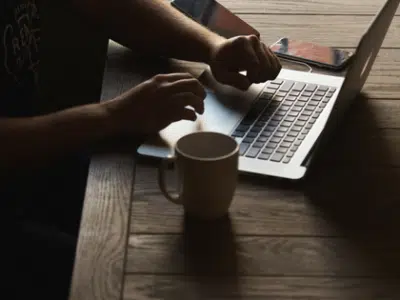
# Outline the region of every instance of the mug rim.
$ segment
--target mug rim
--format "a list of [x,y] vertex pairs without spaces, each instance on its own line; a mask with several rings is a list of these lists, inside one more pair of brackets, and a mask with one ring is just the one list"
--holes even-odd
[[[193,132],[186,135],[180,138],[177,142],[175,146],[175,151],[179,153],[182,156],[189,159],[199,161],[208,161],[210,162],[222,160],[233,156],[237,153],[239,152],[239,145],[237,141],[235,139],[228,135],[219,132],[209,131],[200,131],[198,132]],[[232,151],[224,155],[218,156],[219,157],[207,158],[195,156],[185,153],[181,150],[179,148],[179,143],[182,139],[198,134],[202,134],[204,133],[209,134],[218,135],[222,137],[227,138],[234,142],[236,146],[235,147]]]

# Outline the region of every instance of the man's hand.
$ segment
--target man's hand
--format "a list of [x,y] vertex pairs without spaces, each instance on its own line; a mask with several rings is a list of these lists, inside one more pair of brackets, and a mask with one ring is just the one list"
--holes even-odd
[[197,120],[196,112],[200,114],[204,113],[204,99],[206,96],[205,90],[199,81],[189,74],[175,73],[177,74],[166,74],[158,75],[150,79],[112,100],[104,102],[113,130],[117,135],[138,135],[143,135],[154,134],[174,122],[182,120]]
[[[216,45],[213,51],[209,65],[214,76],[218,81],[224,84],[228,84],[242,90],[247,90],[251,84],[275,79],[281,70],[281,65],[279,60],[275,54],[263,43],[254,35],[248,36],[241,36],[222,41]],[[248,76],[238,73],[242,71],[246,71]]]

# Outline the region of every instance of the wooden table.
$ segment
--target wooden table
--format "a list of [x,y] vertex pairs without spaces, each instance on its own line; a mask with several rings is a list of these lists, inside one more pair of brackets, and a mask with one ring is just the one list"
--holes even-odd
[[[364,94],[354,106],[345,123],[337,132],[305,180],[294,184],[283,180],[246,176],[241,177],[229,218],[213,223],[197,223],[184,217],[182,209],[170,203],[162,197],[156,182],[156,169],[153,163],[137,161],[134,155],[106,155],[94,158],[91,166],[70,300],[163,299],[211,299],[215,300],[230,299],[400,299],[400,241],[398,234],[400,227],[400,100],[400,10],[393,22],[364,90]],[[322,0],[306,1],[284,0],[220,0],[228,7],[259,30],[264,41],[269,44],[284,35],[354,50],[360,36],[385,0]],[[138,79],[134,68],[139,67],[124,49],[111,47],[104,81],[103,98],[107,99],[123,91]]]

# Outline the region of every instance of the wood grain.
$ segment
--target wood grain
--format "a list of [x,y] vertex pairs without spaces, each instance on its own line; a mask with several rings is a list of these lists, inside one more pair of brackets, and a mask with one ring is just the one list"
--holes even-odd
[[132,157],[117,156],[113,157],[108,155],[103,157],[97,157],[92,160],[88,180],[76,258],[70,298],[72,300],[79,300],[84,299],[88,300],[101,299],[107,300],[120,299],[124,266],[124,259],[128,234],[129,216],[134,176],[134,166]]
[[[371,16],[351,16],[319,15],[297,15],[294,17],[290,15],[277,15],[237,14],[244,20],[259,30],[262,39],[265,43],[270,44],[276,41],[281,37],[286,36],[297,39],[306,40],[337,47],[356,47],[362,35],[368,27],[373,17]],[[393,20],[382,47],[400,47],[400,40],[397,38],[400,34],[399,30],[400,26],[400,19],[397,15]]]
[[305,276],[354,277],[387,277],[400,279],[399,274],[400,242],[388,239],[393,239],[394,235],[388,236],[385,244],[379,239],[368,239],[317,237],[261,236],[248,236],[236,235],[229,222],[219,224],[205,224],[185,225],[182,233],[173,235],[131,235],[129,241],[126,270],[127,273],[184,275],[220,277],[227,276]]
[[389,280],[368,278],[300,277],[261,277],[253,276],[249,277],[243,276],[235,278],[214,278],[194,276],[135,275],[134,275],[127,275],[124,293],[124,300],[202,300],[206,299],[211,300],[232,299],[255,300],[319,300],[323,299],[336,300],[364,300],[389,299],[394,300],[400,298],[400,291],[396,284]]
[[[350,232],[356,233],[394,231],[393,225],[398,223],[392,219],[392,210],[398,208],[397,200],[399,192],[398,183],[400,179],[400,168],[370,168],[366,166],[358,169],[347,166],[339,168],[332,168],[322,164],[315,167],[305,182],[297,183],[280,182],[270,178],[243,176],[236,190],[234,201],[230,209],[230,217],[235,233],[239,235],[278,235],[301,236],[342,236]],[[148,165],[138,164],[134,200],[131,216],[131,233],[138,234],[161,234],[180,233],[183,227],[184,215],[183,208],[171,203],[162,196],[157,185],[155,168]]]
[[[304,0],[300,2],[295,0],[248,0],[244,1],[238,0],[220,0],[219,2],[235,13],[258,14],[262,14],[266,15],[271,14],[278,14],[283,15],[290,14],[294,15],[305,14],[334,15],[375,15],[377,12],[385,2],[385,0],[371,0],[357,1],[335,0],[328,1],[326,0]],[[400,10],[396,12],[399,14]]]

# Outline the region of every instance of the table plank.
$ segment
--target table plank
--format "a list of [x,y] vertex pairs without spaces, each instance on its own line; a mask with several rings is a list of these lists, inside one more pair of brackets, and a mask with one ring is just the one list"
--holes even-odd
[[[380,240],[368,238],[364,240],[324,237],[258,236],[239,236],[234,233],[230,223],[226,222],[219,224],[206,224],[186,225],[182,234],[169,235],[165,234],[161,235],[130,235],[126,266],[126,273],[143,274],[209,276],[213,277],[234,276],[288,276],[365,277],[385,277],[395,278],[398,283],[400,279],[399,274],[400,243],[397,239],[384,243]],[[392,235],[386,239],[395,237]]]
[[[349,300],[360,299],[365,300],[388,299],[398,299],[400,295],[400,289],[391,280],[366,278],[340,278],[328,277],[324,278],[316,277],[259,277],[255,276],[247,277],[220,278],[195,276],[174,276],[152,275],[127,275],[124,291],[124,300],[199,300],[208,299],[212,300],[231,299],[256,300],[301,300],[319,300],[323,299],[338,300]],[[197,294],[192,291],[197,291]]]
[[91,163],[88,179],[85,200],[78,244],[70,298],[72,300],[84,299],[89,300],[95,299],[114,300],[120,299],[121,294],[125,255],[129,224],[129,216],[134,176],[134,166],[132,157],[114,156],[107,155],[103,157],[99,156],[94,158]]
[[[293,0],[248,0],[244,1],[238,0],[220,0],[219,2],[230,9],[233,13],[262,14],[266,15],[271,14],[277,14],[281,15],[290,14],[297,15],[301,14],[342,15],[375,15],[377,12],[385,2],[385,0],[367,0],[361,1],[333,0],[329,1],[325,0],[304,0],[299,3],[299,1]],[[400,14],[400,10],[398,10],[396,14]]]
[[[262,39],[265,43],[270,44],[282,37],[287,36],[292,38],[311,41],[331,46],[340,47],[356,47],[362,35],[368,27],[373,18],[372,16],[357,16],[313,15],[297,15],[294,17],[291,15],[278,15],[238,14],[242,19],[259,30]],[[396,37],[400,36],[400,20],[399,16],[395,16],[389,29],[385,40],[382,47],[400,47],[400,40]]]
[[[393,224],[399,224],[390,218],[393,209],[398,208],[398,183],[400,179],[400,168],[370,168],[366,166],[357,170],[351,167],[333,168],[327,170],[325,165],[315,167],[307,182],[296,183],[278,182],[270,178],[256,178],[243,176],[236,190],[234,201],[230,209],[230,217],[236,235],[272,235],[341,237],[351,232],[355,234],[383,232],[390,229]],[[172,204],[161,195],[156,179],[157,172],[154,166],[139,164],[137,170],[134,199],[134,203],[131,214],[131,224],[130,233],[135,234],[177,234],[182,232],[182,223],[184,219],[184,213],[182,207]],[[327,210],[332,212],[331,218],[327,218]]]

